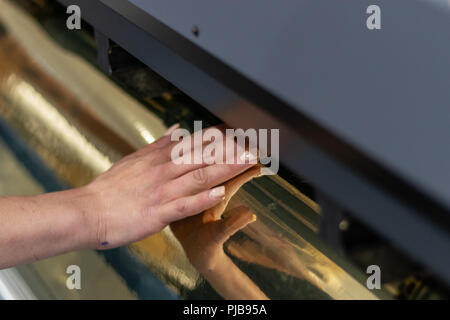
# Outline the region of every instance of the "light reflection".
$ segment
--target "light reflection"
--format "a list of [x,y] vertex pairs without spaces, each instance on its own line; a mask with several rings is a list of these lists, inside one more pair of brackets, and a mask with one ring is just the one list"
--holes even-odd
[[90,143],[74,126],[70,124],[66,118],[52,105],[31,85],[13,74],[9,76],[6,82],[7,90],[5,90],[12,100],[17,102],[30,113],[54,132],[69,146],[71,146],[78,155],[81,156],[82,161],[92,166],[95,173],[101,173],[109,169],[112,165],[111,160]]
[[155,140],[155,138],[150,132],[143,124],[139,122],[135,122],[135,127],[138,131],[139,133],[144,139],[148,144],[153,143]]

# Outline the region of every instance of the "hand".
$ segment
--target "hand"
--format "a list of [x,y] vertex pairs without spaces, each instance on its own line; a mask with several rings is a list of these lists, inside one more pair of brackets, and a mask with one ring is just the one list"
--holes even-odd
[[[117,163],[109,170],[87,186],[81,189],[87,205],[84,209],[90,230],[90,247],[98,249],[107,249],[130,243],[144,238],[163,229],[167,225],[178,220],[200,213],[220,203],[225,198],[225,188],[220,185],[245,171],[253,165],[249,164],[221,164],[217,165],[195,164],[174,164],[171,160],[171,150],[179,142],[173,142],[166,136],[131,155],[126,157]],[[192,150],[197,147],[194,143]],[[236,154],[236,158],[241,155]]]
[[227,205],[232,197],[240,188],[243,184],[260,175],[260,166],[255,166],[225,184],[226,192],[225,199],[215,206],[201,214],[171,224],[171,228],[175,235],[182,245],[190,261],[201,273],[205,274],[212,270],[216,269],[218,265],[226,263],[228,258],[223,250],[223,244],[235,233],[256,220],[256,216],[250,212],[248,208],[242,207],[235,208],[225,213],[225,218],[221,219]]

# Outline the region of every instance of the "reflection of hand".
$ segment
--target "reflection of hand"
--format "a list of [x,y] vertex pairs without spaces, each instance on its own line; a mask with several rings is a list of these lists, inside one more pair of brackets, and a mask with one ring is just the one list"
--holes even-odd
[[244,184],[260,174],[260,167],[257,166],[250,169],[239,176],[231,180],[225,184],[226,190],[226,195],[225,200],[213,208],[206,211],[201,215],[194,216],[171,224],[171,229],[182,245],[190,261],[205,277],[216,290],[220,294],[225,298],[230,299],[267,299],[263,292],[243,273],[234,264],[224,252],[223,245],[233,234],[242,229],[250,223],[256,220],[256,216],[251,213],[247,208],[241,206],[233,209],[225,213],[226,217],[221,219],[222,214],[231,198],[239,189]]
[[239,207],[227,212],[227,217],[221,220],[221,218],[229,201],[241,186],[259,174],[260,168],[257,166],[252,168],[235,178],[229,181],[225,185],[225,198],[221,203],[199,215],[194,216],[171,224],[171,228],[174,233],[184,248],[187,255],[191,262],[201,273],[212,269],[226,257],[223,251],[223,245],[228,239],[232,235],[256,219],[254,215],[250,213],[248,209],[244,207]]
[[224,262],[227,257],[223,250],[223,245],[228,238],[241,229],[255,220],[255,216],[249,212],[248,208],[242,207],[238,207],[229,212],[230,216],[222,220],[204,223],[203,221],[203,215],[198,215],[172,224],[171,227],[174,233],[182,245],[190,261],[202,274],[212,270],[216,269],[217,265]]

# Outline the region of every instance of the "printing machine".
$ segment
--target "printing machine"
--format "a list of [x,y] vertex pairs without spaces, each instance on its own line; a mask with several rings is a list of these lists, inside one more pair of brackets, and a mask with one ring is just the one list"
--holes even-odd
[[[227,253],[271,298],[318,298],[355,299],[447,297],[450,284],[450,150],[448,143],[450,132],[450,60],[450,3],[446,0],[353,0],[225,1],[64,0],[50,1],[20,1],[16,9],[30,17],[59,46],[83,59],[84,63],[100,69],[117,88],[113,90],[107,83],[99,91],[104,97],[91,99],[90,103],[110,103],[116,118],[100,107],[93,111],[105,127],[103,137],[96,128],[89,141],[100,141],[97,147],[113,161],[143,145],[142,130],[147,130],[155,137],[175,121],[192,130],[193,120],[201,119],[210,124],[223,122],[234,128],[280,129],[280,161],[282,165],[279,175],[246,185],[235,200],[251,206],[261,221],[259,232],[253,239],[264,254],[260,257],[247,240],[256,230],[236,235],[226,247]],[[122,277],[138,298],[156,298],[149,291],[152,284],[159,297],[206,298],[217,297],[215,292],[178,253],[168,254],[166,248],[178,246],[168,233],[128,247],[97,254]],[[7,136],[21,135],[49,168],[45,180],[50,189],[81,185],[102,172],[87,162],[74,169],[63,156],[48,156],[68,149],[64,144],[42,142],[20,124],[27,114],[12,116],[5,111],[0,113],[14,129]],[[80,71],[61,62],[61,70],[52,75],[60,84],[88,98],[87,88],[79,84]],[[81,31],[59,30],[67,15],[64,8],[70,5],[80,6],[84,25]],[[366,288],[367,268],[371,265],[381,266],[383,289],[372,291]],[[381,9],[382,29],[370,30],[366,27],[367,7],[376,3]],[[119,105],[107,96],[121,96],[120,101],[128,101],[119,90],[137,101]],[[14,31],[13,21],[0,13],[0,24]],[[66,107],[64,112],[68,118],[78,117],[80,112]],[[23,267],[17,270],[27,280],[31,271]],[[136,121],[143,118],[146,124],[137,129]],[[33,40],[24,38],[22,47]],[[58,63],[46,57],[46,64]],[[50,151],[40,153],[38,145]],[[147,111],[156,115],[157,120],[148,116]]]

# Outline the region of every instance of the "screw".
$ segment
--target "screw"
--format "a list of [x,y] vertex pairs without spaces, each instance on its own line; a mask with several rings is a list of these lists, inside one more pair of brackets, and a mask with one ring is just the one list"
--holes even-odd
[[339,229],[342,231],[347,231],[349,228],[350,224],[348,220],[345,219],[343,220],[339,223]]
[[192,28],[192,32],[194,36],[198,37],[199,35],[199,30],[198,26],[194,25]]

